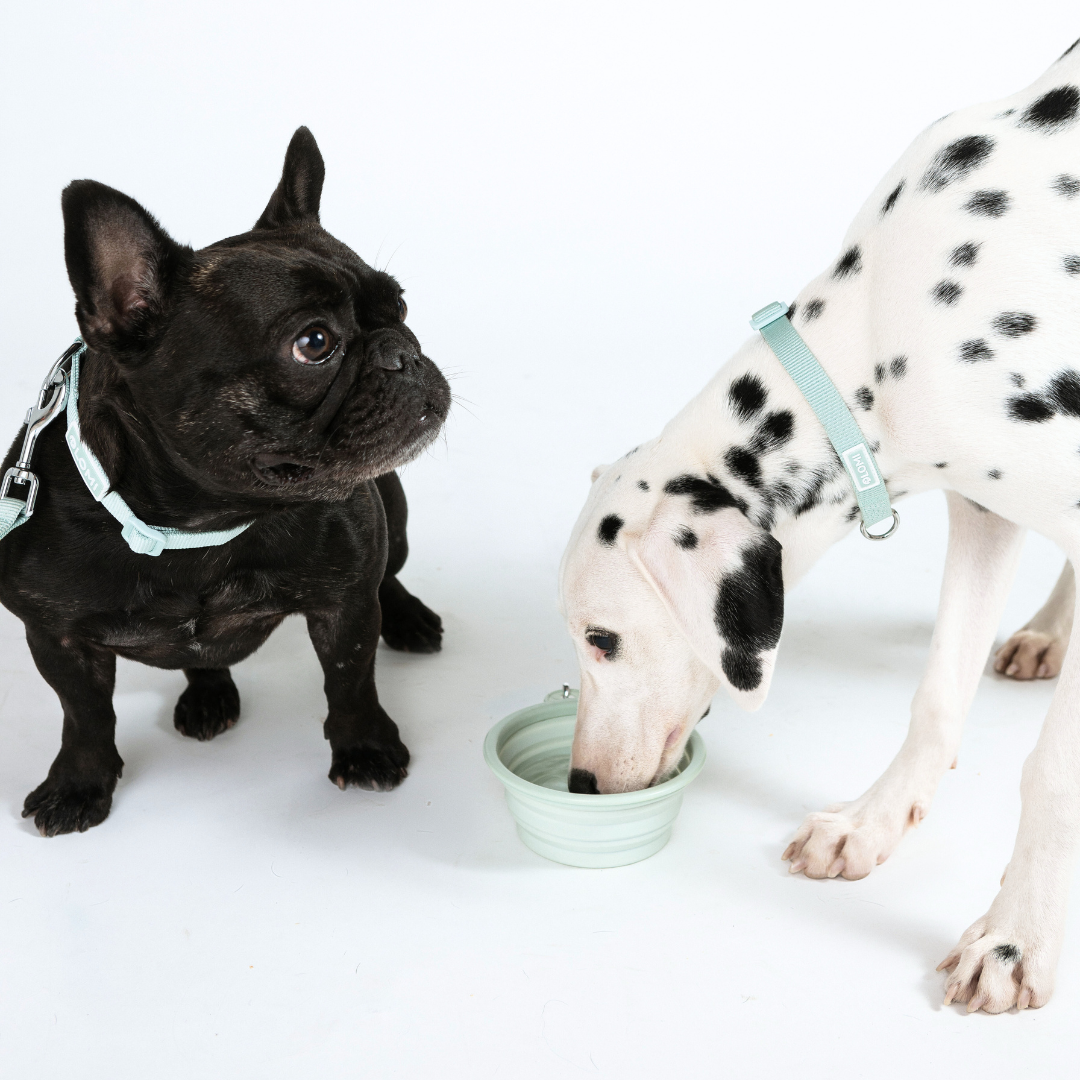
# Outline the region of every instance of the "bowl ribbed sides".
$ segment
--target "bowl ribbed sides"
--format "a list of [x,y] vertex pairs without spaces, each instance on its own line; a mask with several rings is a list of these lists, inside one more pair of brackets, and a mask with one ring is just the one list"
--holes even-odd
[[568,792],[566,785],[577,705],[574,699],[558,699],[515,712],[490,730],[484,744],[485,760],[506,789],[507,802],[523,843],[542,856],[569,865],[594,868],[619,866],[642,860],[660,850],[668,840],[682,802],[682,791],[704,766],[705,748],[699,734],[693,732],[676,773],[664,783],[639,791],[605,795],[588,795]]
[[590,868],[618,867],[640,861],[659,851],[669,839],[682,802],[682,791],[637,808],[627,807],[597,812],[554,807],[550,804],[507,789],[506,800],[522,841],[532,850],[545,857],[567,865]]

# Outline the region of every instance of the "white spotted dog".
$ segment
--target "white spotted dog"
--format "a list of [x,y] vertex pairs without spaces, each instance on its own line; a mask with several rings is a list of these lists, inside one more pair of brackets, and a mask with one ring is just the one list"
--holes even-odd
[[[955,761],[963,723],[995,634],[1026,527],[1052,538],[1074,562],[1080,550],[1080,42],[1030,88],[1003,101],[955,112],[924,131],[872,195],[845,238],[841,258],[798,295],[791,317],[851,408],[878,460],[893,500],[934,487],[946,490],[951,532],[938,618],[906,741],[882,777],[856,801],[808,817],[783,856],[807,876],[861,878],[890,855],[906,829],[927,814],[941,776]],[[720,685],[748,710],[766,697],[781,630],[784,593],[858,518],[853,492],[821,424],[764,341],[754,336],[656,439],[598,471],[560,569],[562,601],[581,664],[581,693],[571,772],[571,790],[602,793],[641,789],[666,777]],[[1038,743],[1023,769],[1023,810],[1016,845],[1001,891],[946,959],[946,999],[991,1012],[1043,1005],[1051,994],[1063,927],[1071,862],[1080,838],[1080,647],[1066,652],[1055,696]],[[1042,637],[1065,641],[1060,602],[1071,594],[1071,578],[1059,591]]]

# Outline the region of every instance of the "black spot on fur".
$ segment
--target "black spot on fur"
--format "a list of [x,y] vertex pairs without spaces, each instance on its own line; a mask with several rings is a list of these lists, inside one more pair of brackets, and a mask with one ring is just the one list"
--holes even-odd
[[1059,60],[1067,56],[1075,50],[1080,43],[1080,39],[1079,39],[1071,45],[1062,55]]
[[789,307],[786,313],[786,318],[790,321],[794,318],[797,308],[797,304],[793,302]]
[[953,305],[961,298],[964,289],[957,282],[945,280],[938,283],[931,292],[931,294],[935,302],[949,306]]
[[964,209],[975,215],[991,217],[1001,217],[1009,208],[1011,200],[1007,192],[1000,190],[981,190],[973,193],[964,205]]
[[967,242],[955,248],[951,253],[949,259],[949,263],[955,267],[969,267],[976,263],[979,250],[981,246],[979,243],[971,242]]
[[1031,332],[1036,328],[1037,322],[1036,317],[1028,313],[1016,312],[1003,312],[994,319],[992,324],[994,329],[998,334],[1008,337],[1016,338]]
[[592,795],[600,795],[595,774],[585,769],[575,768],[570,771],[568,782],[568,792]]
[[749,485],[755,487],[761,487],[761,471],[757,455],[745,447],[732,447],[725,453],[725,463],[732,472]]
[[1022,389],[1026,384],[1026,379],[1021,373],[1013,372],[1009,376],[1010,380],[1015,387]]
[[1001,470],[995,468],[988,471],[987,476],[991,479],[996,480],[1001,478],[1003,474],[1002,474]]
[[822,313],[825,307],[825,300],[816,298],[807,302],[804,313],[803,318],[806,323],[819,317]]
[[934,464],[934,467],[940,469],[946,468],[948,464],[947,462],[939,462]]
[[788,442],[793,435],[794,423],[794,416],[789,410],[781,410],[769,413],[756,430],[752,444],[754,449],[759,453],[779,448]]
[[901,180],[893,191],[887,196],[882,205],[880,211],[881,216],[885,216],[893,209],[905,186],[905,181]]
[[792,507],[794,516],[798,517],[820,505],[822,501],[823,489],[831,477],[830,473],[824,470],[815,470],[810,479],[809,483]]
[[1021,959],[1021,950],[1012,944],[1003,944],[993,948],[992,953],[997,959],[1003,963],[1014,964]]
[[724,576],[719,585],[714,610],[715,625],[725,644],[720,666],[735,689],[746,691],[758,688],[762,679],[761,653],[775,647],[779,641],[783,621],[784,601],[781,545],[771,536],[765,534],[757,544],[744,552],[740,570]]
[[882,363],[877,363],[874,368],[874,379],[875,383],[880,384],[883,382],[886,374],[886,366]]
[[663,490],[668,494],[690,496],[693,510],[697,513],[712,513],[727,508],[735,508],[745,513],[748,508],[746,501],[735,495],[719,480],[709,473],[705,479],[689,474],[684,474],[667,482]]
[[686,526],[682,526],[674,538],[676,545],[683,549],[692,549],[697,547],[698,543],[698,535]]
[[732,383],[728,392],[729,403],[736,416],[742,420],[748,420],[761,410],[767,399],[767,391],[763,383],[755,375],[746,374],[741,376]]
[[845,521],[849,523],[854,522],[859,517],[860,511],[858,504],[857,503],[850,506],[845,516]]
[[861,251],[858,245],[854,245],[844,253],[836,265],[832,275],[834,279],[842,279],[859,274],[862,268]]
[[1053,183],[1053,190],[1064,197],[1070,199],[1075,198],[1080,192],[1080,179],[1072,175],[1063,173],[1057,176]]
[[893,359],[890,364],[890,371],[894,378],[899,380],[905,376],[907,368],[907,358],[904,356],[898,356]]
[[1072,417],[1080,417],[1080,375],[1074,370],[1065,370],[1053,376],[1048,387],[1048,393],[1051,400],[1059,412]]
[[643,491],[648,492],[650,489],[649,484],[644,480],[639,480],[637,483],[638,488]]
[[932,191],[940,191],[952,183],[966,176],[984,163],[994,149],[994,140],[986,135],[970,135],[957,140],[941,149],[930,164],[920,183],[921,188]]
[[1080,109],[1080,89],[1073,85],[1065,85],[1047,92],[1025,110],[1019,121],[1019,125],[1046,132],[1055,132],[1064,128],[1075,120]]
[[959,347],[959,360],[967,362],[975,362],[992,359],[995,354],[984,339],[975,339],[961,343]]
[[858,388],[853,395],[857,406],[866,411],[870,411],[874,403],[874,396],[869,387],[864,386]]
[[1014,114],[1017,111],[1013,108],[1009,108],[996,115],[995,118],[1005,118]]
[[1080,275],[1080,256],[1074,255],[1068,255],[1063,258],[1063,266],[1066,272],[1071,275]]
[[1054,414],[1053,408],[1038,394],[1030,393],[1016,396],[1007,401],[1007,410],[1011,419],[1024,422],[1041,423],[1051,418]]
[[610,546],[614,545],[618,533],[625,523],[622,518],[615,514],[604,516],[599,525],[598,532],[598,538],[600,542],[606,546]]

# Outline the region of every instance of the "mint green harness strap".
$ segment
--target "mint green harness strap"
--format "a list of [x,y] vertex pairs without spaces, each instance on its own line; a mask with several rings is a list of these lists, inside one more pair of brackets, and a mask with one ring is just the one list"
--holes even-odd
[[[898,526],[899,516],[891,505],[885,483],[864,435],[834,384],[802,338],[787,319],[788,305],[775,302],[753,314],[751,327],[760,333],[806,399],[822,424],[852,483],[862,518],[860,529],[868,539],[881,540],[891,536]],[[890,520],[890,527],[884,533],[870,533],[868,527]]]
[[24,523],[28,516],[25,512],[27,504],[22,500],[8,496],[3,496],[0,500],[0,541],[16,527]]
[[121,536],[135,553],[156,556],[165,550],[201,548],[225,544],[247,529],[251,522],[226,530],[196,532],[164,527],[153,527],[140,520],[117,492],[110,490],[110,481],[101,463],[82,439],[77,408],[78,397],[79,361],[84,349],[72,356],[69,383],[66,441],[81,475],[90,493],[122,526]]

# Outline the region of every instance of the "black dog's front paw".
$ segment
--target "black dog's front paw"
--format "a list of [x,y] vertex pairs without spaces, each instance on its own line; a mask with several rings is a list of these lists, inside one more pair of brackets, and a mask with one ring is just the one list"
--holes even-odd
[[410,755],[408,750],[400,741],[396,746],[368,747],[360,746],[334,749],[329,777],[340,789],[345,790],[350,785],[373,791],[390,791],[401,783],[406,777]]
[[240,704],[239,693],[228,672],[224,671],[224,678],[217,672],[190,672],[191,682],[179,698],[174,711],[174,725],[181,734],[202,741],[211,739],[236,724],[240,714]]
[[105,782],[47,780],[27,796],[22,813],[23,818],[34,816],[34,822],[42,836],[49,837],[72,832],[84,832],[105,820],[110,811],[116,776]]
[[399,651],[430,654],[440,651],[443,631],[441,618],[416,597],[411,594],[394,577],[384,581],[378,594],[382,611],[382,636],[388,646]]

